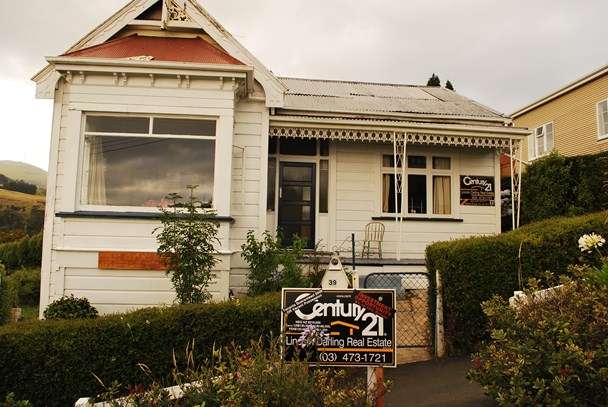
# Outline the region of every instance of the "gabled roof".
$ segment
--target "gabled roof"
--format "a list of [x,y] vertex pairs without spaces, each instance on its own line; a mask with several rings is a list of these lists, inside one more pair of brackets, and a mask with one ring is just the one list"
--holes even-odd
[[196,38],[151,37],[134,34],[129,36],[108,41],[108,42],[64,54],[63,56],[72,57],[111,58],[153,57],[151,59],[157,61],[166,61],[234,65],[245,65],[224,51],[212,45],[203,39]]
[[530,104],[523,107],[511,114],[512,119],[524,114],[529,111],[541,106],[559,97],[564,94],[574,90],[604,75],[608,74],[608,65],[604,65],[590,73],[543,97]]
[[[256,58],[244,47],[216,20],[195,0],[181,0],[182,7],[189,20],[188,24],[189,28],[195,27],[201,29],[227,53],[243,63],[254,68],[254,76],[264,89],[267,107],[282,107],[283,101],[284,85]],[[68,49],[67,53],[70,53],[101,44],[110,40],[118,33],[152,7],[166,0],[133,0]],[[53,98],[55,85],[58,79],[51,66],[47,66],[32,78],[38,84],[37,91],[38,97]]]
[[445,88],[437,87],[380,83],[306,79],[281,77],[280,79],[288,88],[286,96],[284,109],[328,113],[332,112],[372,114],[388,114],[392,113],[407,114],[433,115],[503,121],[507,119],[504,115]]

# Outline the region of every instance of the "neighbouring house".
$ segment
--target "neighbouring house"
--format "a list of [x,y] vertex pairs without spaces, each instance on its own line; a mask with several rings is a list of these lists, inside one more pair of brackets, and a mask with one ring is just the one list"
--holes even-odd
[[[531,161],[548,154],[554,150],[565,156],[573,156],[593,154],[608,151],[608,64],[590,73],[536,101],[518,110],[511,115],[515,126],[529,128],[532,132],[524,146],[523,155],[524,160]],[[505,157],[503,164],[503,175],[508,175],[509,171],[508,159]]]
[[385,227],[382,258],[360,259],[361,271],[397,271],[407,267],[423,267],[425,247],[431,242],[473,235],[488,235],[500,233],[500,154],[518,146],[529,131],[513,127],[510,118],[446,89],[435,87],[277,77],[266,68],[194,0],[134,0],[61,55],[47,58],[48,66],[34,77],[38,97],[54,99],[54,109],[42,272],[41,307],[64,295],[85,296],[103,313],[172,302],[175,296],[156,254],[157,243],[151,232],[158,226],[158,206],[165,204],[164,196],[172,192],[183,193],[187,185],[199,185],[197,194],[215,210],[220,227],[219,262],[213,293],[218,300],[246,288],[247,265],[239,253],[248,231],[283,230],[286,241],[295,233],[323,251],[340,251],[349,259],[352,232],[360,243],[369,222],[381,222]]

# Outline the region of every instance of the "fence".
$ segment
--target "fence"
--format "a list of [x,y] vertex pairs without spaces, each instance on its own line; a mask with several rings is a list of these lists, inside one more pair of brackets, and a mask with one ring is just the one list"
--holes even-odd
[[429,309],[429,292],[430,288],[428,274],[419,272],[402,272],[400,273],[376,273],[370,274],[365,278],[363,286],[367,288],[387,288],[396,290],[396,308],[397,328],[396,339],[398,348],[428,348],[432,347],[431,317],[433,309]]

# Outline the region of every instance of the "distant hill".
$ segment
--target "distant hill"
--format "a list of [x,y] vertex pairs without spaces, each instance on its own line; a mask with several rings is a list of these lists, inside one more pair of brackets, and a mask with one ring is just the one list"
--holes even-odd
[[[9,207],[30,208],[33,206],[44,207],[45,203],[45,197],[38,195],[31,195],[18,192],[0,189],[0,210],[4,207]],[[4,225],[0,224],[0,228]]]
[[0,160],[0,173],[14,180],[22,180],[35,185],[41,188],[46,188],[47,172],[42,169],[27,163],[5,160]]

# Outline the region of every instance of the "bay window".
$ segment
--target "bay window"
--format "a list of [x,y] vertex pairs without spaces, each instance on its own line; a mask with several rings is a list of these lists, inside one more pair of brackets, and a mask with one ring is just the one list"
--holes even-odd
[[[421,155],[411,155],[407,157],[406,178],[404,189],[406,196],[407,213],[411,215],[427,215],[431,213],[437,215],[452,215],[451,159],[447,157],[428,157]],[[387,214],[401,213],[402,193],[395,191],[394,159],[392,155],[383,155],[382,160],[382,213]],[[401,172],[401,162],[397,162],[397,170]],[[429,167],[428,163],[433,163]]]
[[187,186],[198,185],[195,194],[204,206],[211,207],[213,202],[216,121],[204,119],[136,116],[86,115],[85,120],[85,129],[84,134],[85,146],[81,202],[86,205],[99,206],[142,207],[167,206],[165,196],[171,193],[186,194]]

